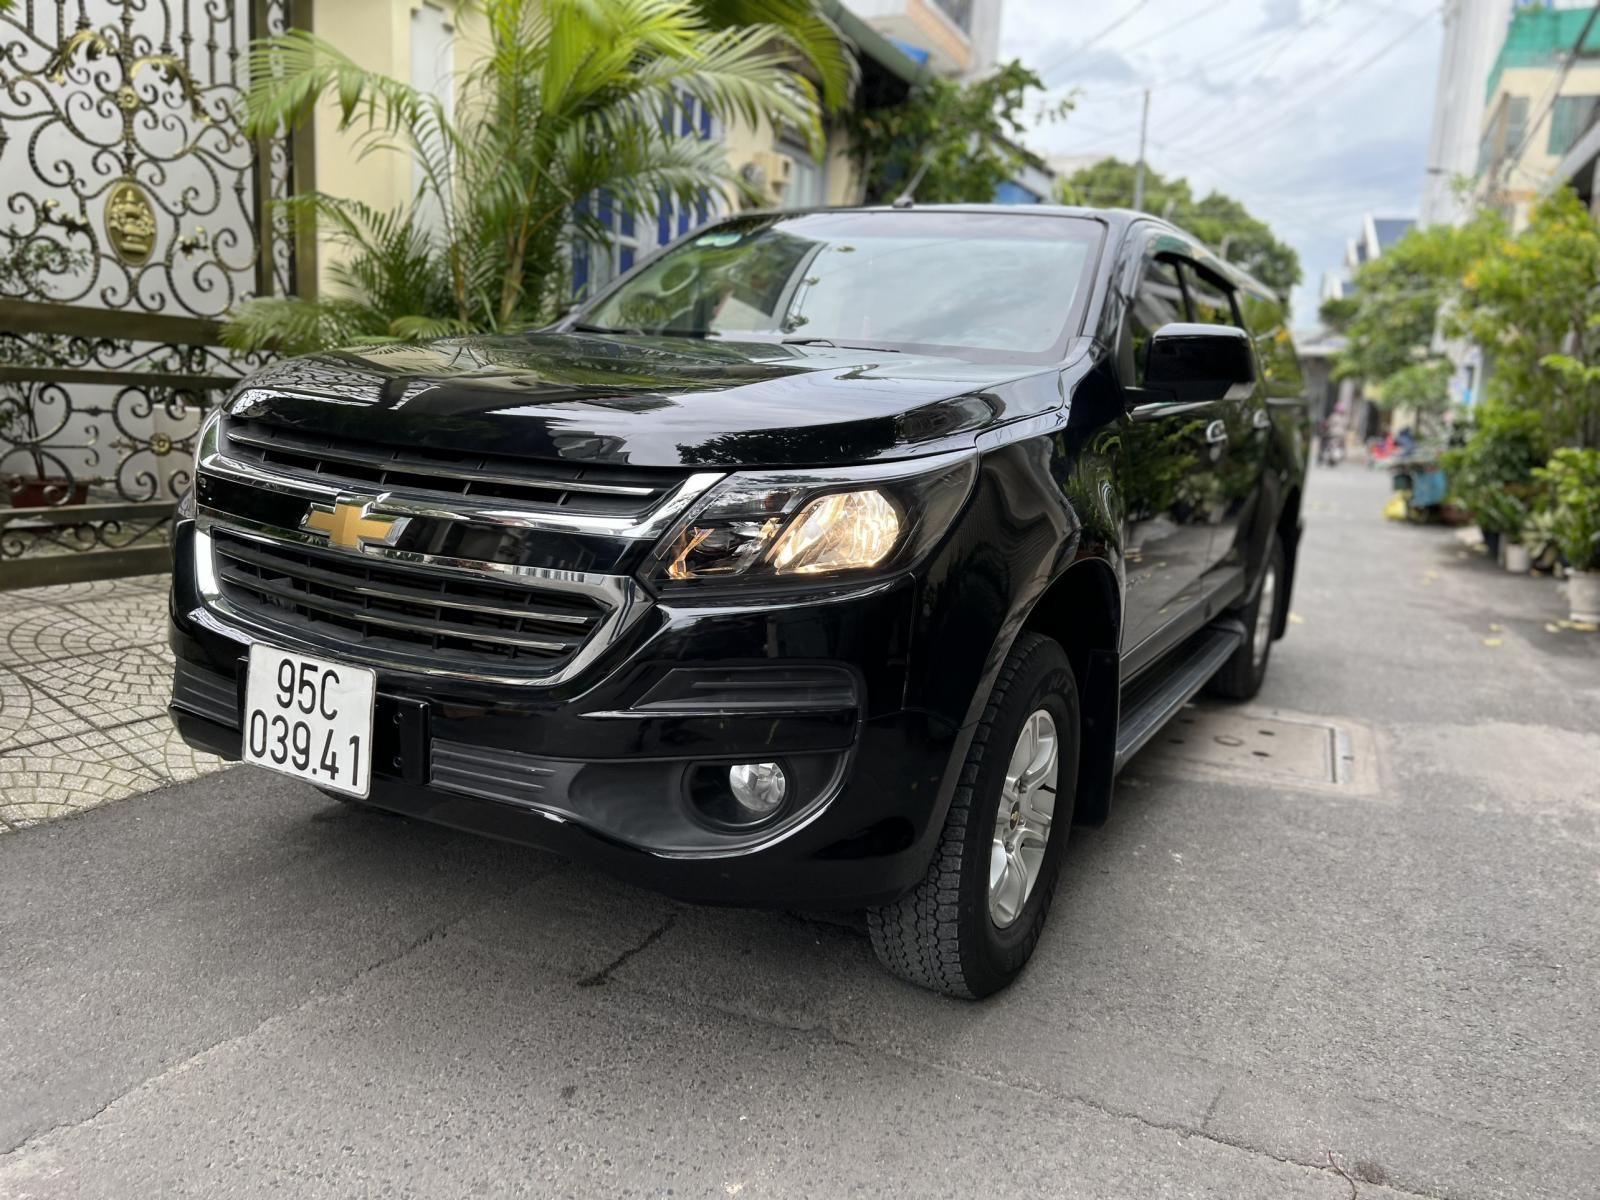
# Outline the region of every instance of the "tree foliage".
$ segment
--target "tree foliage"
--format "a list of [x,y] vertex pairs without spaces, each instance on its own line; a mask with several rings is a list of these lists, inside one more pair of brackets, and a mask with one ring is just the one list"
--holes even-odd
[[1518,537],[1540,498],[1535,473],[1549,456],[1550,446],[1543,423],[1538,413],[1490,401],[1479,409],[1475,431],[1465,445],[1448,450],[1442,457],[1453,495],[1472,512],[1480,527],[1485,531]]
[[[1445,378],[1444,338],[1470,337],[1484,349],[1491,365],[1485,391],[1490,402],[1540,414],[1553,444],[1600,445],[1600,255],[1600,228],[1573,192],[1561,188],[1536,206],[1526,229],[1512,237],[1499,214],[1485,212],[1461,227],[1437,226],[1411,232],[1356,273],[1353,298],[1323,307],[1323,318],[1346,335],[1349,343],[1336,364],[1340,375],[1364,378],[1385,404],[1401,396],[1410,405],[1416,398],[1415,389],[1393,387],[1401,373],[1428,371]],[[1443,395],[1428,393],[1430,408],[1445,404]]]
[[[1014,141],[1026,132],[1025,116],[1031,92],[1044,91],[1041,79],[1018,61],[1012,61],[983,79],[963,84],[931,76],[916,85],[905,103],[868,110],[848,119],[852,156],[863,173],[867,203],[883,203],[895,199],[918,174],[915,199],[923,203],[985,203],[993,200],[998,187],[1022,170],[1028,158]],[[1041,120],[1060,120],[1073,107],[1070,98],[1037,110]]]
[[[1274,235],[1269,227],[1231,196],[1215,191],[1197,199],[1187,179],[1164,176],[1146,167],[1143,210],[1162,216],[1201,239],[1231,263],[1236,264],[1285,298],[1303,276],[1297,252]],[[1063,203],[1113,207],[1133,207],[1136,165],[1110,157],[1078,171],[1058,185],[1058,199]]]
[[1451,330],[1469,335],[1483,347],[1493,363],[1489,384],[1497,398],[1542,412],[1556,443],[1600,447],[1600,227],[1572,190],[1561,188],[1542,200],[1532,213],[1529,226],[1514,238],[1497,240],[1462,273],[1457,307],[1451,314]]
[[1441,315],[1452,305],[1461,277],[1486,250],[1504,236],[1500,218],[1490,214],[1464,227],[1438,226],[1412,230],[1379,257],[1364,264],[1356,274],[1354,295],[1322,305],[1322,320],[1348,337],[1334,365],[1338,377],[1357,377],[1367,382],[1369,399],[1385,408],[1404,407],[1423,414],[1443,412],[1449,405],[1448,381],[1451,369],[1437,335],[1441,330]]
[[1547,465],[1534,472],[1537,478],[1549,486],[1552,532],[1564,558],[1573,569],[1581,571],[1600,571],[1600,449],[1567,447],[1555,451]]
[[[606,237],[599,223],[576,209],[582,199],[605,190],[616,204],[647,218],[662,200],[690,206],[710,192],[742,192],[721,145],[673,133],[685,95],[726,121],[771,121],[797,128],[821,145],[819,106],[812,87],[791,69],[797,54],[816,57],[828,26],[816,24],[813,0],[470,0],[482,16],[488,42],[476,64],[456,81],[453,110],[429,92],[361,67],[329,42],[299,30],[253,43],[244,105],[246,129],[258,135],[304,121],[323,97],[336,101],[341,130],[352,131],[358,156],[395,152],[416,163],[420,181],[409,202],[388,211],[318,192],[288,202],[297,221],[324,230],[335,250],[331,294],[317,300],[268,297],[247,301],[226,324],[225,337],[234,347],[301,351],[358,340],[406,339],[523,327],[550,319],[564,297],[570,237]],[[848,89],[854,75],[823,57],[823,89]],[[730,24],[750,13],[789,23]]]

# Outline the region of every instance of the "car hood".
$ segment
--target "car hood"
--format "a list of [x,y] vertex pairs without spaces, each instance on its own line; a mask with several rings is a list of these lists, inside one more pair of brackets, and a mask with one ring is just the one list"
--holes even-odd
[[798,466],[915,456],[968,446],[984,428],[1061,406],[1060,368],[976,362],[906,353],[762,342],[567,333],[537,333],[370,347],[285,360],[251,376],[229,398],[227,411],[322,433],[390,443],[646,466]]

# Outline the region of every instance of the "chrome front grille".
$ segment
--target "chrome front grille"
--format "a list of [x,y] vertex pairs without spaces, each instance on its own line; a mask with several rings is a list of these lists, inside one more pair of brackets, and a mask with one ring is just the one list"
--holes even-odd
[[[348,657],[379,667],[495,683],[552,686],[582,671],[650,606],[649,596],[632,576],[550,561],[552,548],[580,558],[585,538],[616,562],[621,544],[655,541],[722,473],[569,462],[357,441],[263,420],[228,416],[206,425],[199,450],[195,550],[204,601],[225,621],[291,648]],[[316,525],[310,516],[353,505],[379,523],[404,521],[391,540]]]
[[545,513],[576,517],[641,519],[652,512],[680,488],[687,474],[681,471],[523,459],[510,456],[461,453],[435,447],[393,446],[304,431],[260,421],[228,417],[223,421],[220,451],[227,459],[263,471],[353,492],[392,492],[438,503],[462,502],[513,508],[531,515]]
[[255,624],[367,659],[423,665],[431,672],[502,677],[547,676],[569,665],[613,613],[595,594],[541,587],[521,581],[455,572],[421,571],[404,563],[275,540],[214,525],[209,531],[216,588],[229,607]]

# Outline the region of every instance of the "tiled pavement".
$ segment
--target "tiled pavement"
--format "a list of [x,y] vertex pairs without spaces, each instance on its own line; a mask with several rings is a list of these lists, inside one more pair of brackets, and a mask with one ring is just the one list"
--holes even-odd
[[167,575],[150,576],[0,593],[0,833],[79,812],[123,797],[193,778],[226,765],[213,756],[191,751],[174,734],[165,712],[170,686],[170,654],[166,646],[165,614]]

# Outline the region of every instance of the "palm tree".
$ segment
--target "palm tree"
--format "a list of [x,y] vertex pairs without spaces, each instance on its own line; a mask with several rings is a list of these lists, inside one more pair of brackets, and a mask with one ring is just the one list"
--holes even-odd
[[354,130],[358,155],[397,151],[418,163],[419,185],[408,203],[389,211],[317,192],[285,202],[297,222],[314,224],[328,235],[336,251],[325,298],[260,297],[244,303],[225,324],[224,339],[235,348],[300,352],[348,342],[408,339],[520,328],[549,320],[561,303],[571,238],[603,238],[604,230],[578,209],[578,201],[606,189],[617,205],[645,217],[663,200],[691,205],[712,194],[745,191],[719,144],[673,134],[687,96],[723,120],[783,122],[821,143],[820,105],[814,86],[791,69],[797,56],[813,62],[825,99],[847,96],[855,76],[852,62],[812,0],[468,0],[482,17],[487,43],[476,65],[458,81],[453,113],[434,95],[360,66],[327,41],[299,29],[253,43],[243,112],[247,132],[266,136],[307,119],[319,99],[336,97],[342,130]]

